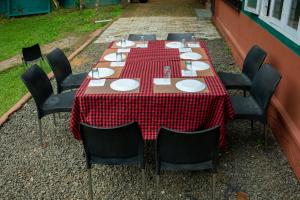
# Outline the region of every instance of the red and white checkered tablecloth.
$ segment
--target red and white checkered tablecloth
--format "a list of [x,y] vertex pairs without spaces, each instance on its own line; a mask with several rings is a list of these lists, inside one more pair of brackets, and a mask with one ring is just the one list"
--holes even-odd
[[[132,49],[128,56],[125,66],[121,74],[120,78],[140,78],[140,93],[105,94],[84,94],[90,79],[86,79],[78,90],[75,99],[71,115],[70,126],[71,131],[76,139],[80,140],[79,126],[81,122],[100,127],[112,127],[126,124],[133,121],[138,122],[143,134],[144,140],[155,140],[157,136],[159,128],[162,126],[180,131],[192,131],[201,128],[209,128],[217,125],[221,125],[220,147],[224,147],[225,143],[225,120],[233,118],[234,114],[228,93],[213,69],[215,76],[208,76],[204,77],[209,90],[209,93],[153,93],[153,78],[163,77],[163,66],[171,66],[171,76],[174,78],[182,78],[181,74],[179,52],[177,49],[164,49],[164,41],[150,41],[147,49]],[[201,47],[205,49],[207,54],[209,55],[205,43],[201,41]],[[211,61],[209,56],[209,62]]]

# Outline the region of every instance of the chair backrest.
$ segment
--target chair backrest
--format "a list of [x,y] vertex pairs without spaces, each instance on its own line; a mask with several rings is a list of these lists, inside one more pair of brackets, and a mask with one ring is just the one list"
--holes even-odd
[[42,56],[41,50],[39,45],[38,43],[30,47],[28,47],[22,48],[22,52],[24,61],[27,62],[36,60],[43,57]]
[[38,112],[38,116],[39,118],[43,117],[42,107],[44,103],[53,93],[53,91],[51,83],[46,74],[39,66],[35,64],[26,70],[21,76],[21,78],[24,83],[29,91],[32,95],[37,107]]
[[71,74],[72,74],[71,64],[66,56],[63,52],[63,51],[58,48],[56,48],[46,56],[46,57],[51,68],[55,76],[56,82],[57,82],[58,92],[61,92],[62,88],[61,89],[61,84],[65,78]]
[[187,41],[191,41],[193,36],[196,34],[192,33],[169,33],[167,37],[167,40],[172,41],[182,41],[182,39],[185,39]]
[[267,53],[257,45],[254,45],[249,51],[246,56],[245,60],[244,60],[242,72],[252,81],[255,75],[262,65],[267,55]]
[[269,103],[272,96],[275,90],[281,79],[281,77],[280,73],[269,64],[264,64],[257,73],[253,80],[250,92],[252,96],[264,112],[264,120],[266,119],[266,115]]
[[216,162],[218,154],[219,141],[220,135],[220,126],[218,126],[213,128],[200,131],[187,133],[188,132],[178,132],[165,128],[161,128],[157,139],[156,148],[157,158],[158,162],[164,162],[176,164],[196,164],[208,161]]
[[144,145],[141,131],[137,123],[134,122],[129,124],[122,126],[110,128],[99,128],[95,127],[82,123],[81,122],[80,128],[80,132],[83,143],[85,148],[86,156],[87,166],[90,167],[92,163],[113,164],[123,164],[131,158],[138,157],[138,160],[131,160],[133,163],[144,165],[143,151]]
[[133,41],[139,41],[141,40],[141,36],[144,36],[144,40],[147,41],[155,41],[156,39],[156,35],[154,34],[130,34],[128,38],[128,40]]

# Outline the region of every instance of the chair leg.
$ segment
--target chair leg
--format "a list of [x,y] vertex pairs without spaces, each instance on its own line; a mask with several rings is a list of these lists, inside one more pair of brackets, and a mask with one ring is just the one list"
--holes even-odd
[[38,118],[38,130],[40,143],[43,148],[43,143],[42,128],[41,119]]
[[160,196],[159,187],[160,178],[159,175],[156,175],[156,199],[160,200],[158,199],[160,199],[159,196]]
[[216,173],[212,173],[212,200],[216,199],[215,198],[215,193],[216,179]]
[[53,121],[55,128],[57,126],[55,112],[53,115]]
[[265,146],[266,148],[268,144],[267,139],[268,141],[268,133],[266,129],[266,124],[263,125],[264,137],[265,142]]
[[89,199],[92,200],[93,200],[93,196],[92,181],[91,172],[91,168],[89,168],[88,171],[88,177],[89,181],[88,179],[89,191]]
[[145,169],[142,169],[142,180],[143,178],[142,182],[143,181],[142,185],[143,184],[144,195],[144,199],[146,200],[147,198],[146,182],[146,174]]

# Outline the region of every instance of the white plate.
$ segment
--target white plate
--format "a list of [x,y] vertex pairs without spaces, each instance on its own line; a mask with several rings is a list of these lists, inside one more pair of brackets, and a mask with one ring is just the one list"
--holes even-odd
[[171,48],[183,48],[184,47],[183,43],[179,42],[168,42],[167,44],[166,42],[166,47]]
[[205,89],[206,87],[206,85],[200,81],[196,80],[189,79],[187,80],[183,80],[176,83],[176,88],[182,91],[187,92],[199,92]]
[[198,60],[202,58],[201,54],[193,52],[188,52],[186,53],[182,53],[180,56],[181,59],[190,60]]
[[209,64],[205,63],[207,62],[198,61],[194,61],[192,62],[192,66],[193,67],[189,66],[186,68],[190,70],[197,71],[206,70],[210,68]]
[[[107,55],[104,57],[104,60],[112,62],[119,62],[119,60],[117,60],[116,53],[112,53]],[[125,57],[125,54],[122,54],[122,58],[124,61]]]
[[130,91],[138,88],[139,86],[139,82],[137,80],[131,79],[118,79],[120,80],[113,81],[110,85],[110,86],[113,90],[120,91]]
[[126,40],[125,43],[126,44],[122,46],[121,43],[121,41],[117,42],[116,45],[120,47],[130,47],[134,45],[135,43],[132,41]]
[[[114,74],[115,71],[113,69],[107,68],[98,68],[98,73],[94,73],[94,78],[98,79],[108,77]],[[93,77],[92,71],[90,71],[88,75],[91,77]]]

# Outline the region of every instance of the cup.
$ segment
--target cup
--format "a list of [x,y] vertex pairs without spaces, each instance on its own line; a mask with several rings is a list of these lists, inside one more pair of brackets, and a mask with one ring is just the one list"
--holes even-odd
[[182,40],[183,48],[187,47],[186,46],[186,39],[183,38]]
[[119,62],[123,61],[123,53],[121,52],[116,52],[116,61]]
[[145,46],[145,40],[143,35],[142,37],[141,35],[140,40],[142,44],[142,48],[145,48],[146,44]]
[[170,66],[164,66],[164,78],[171,78],[171,70]]
[[192,62],[190,60],[186,60],[188,61],[185,61],[186,67],[187,69],[192,71]]
[[122,38],[121,41],[121,47],[124,47],[125,49],[126,45],[126,39]]
[[97,67],[96,69],[95,67],[91,69],[92,75],[92,79],[98,79],[99,75],[99,71]]

